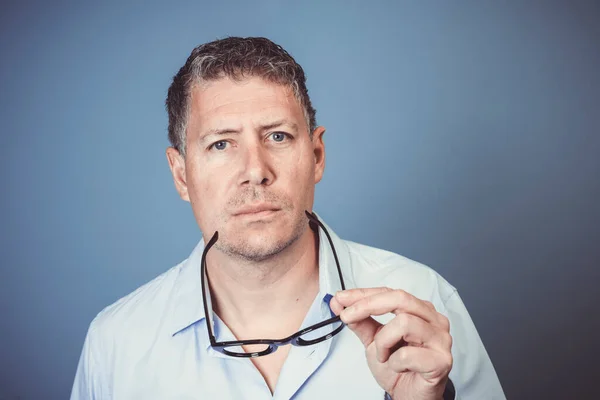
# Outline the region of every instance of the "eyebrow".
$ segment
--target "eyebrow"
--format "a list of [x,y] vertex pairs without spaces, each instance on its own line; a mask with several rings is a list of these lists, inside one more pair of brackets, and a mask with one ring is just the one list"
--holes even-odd
[[[217,128],[213,129],[210,129],[203,133],[199,140],[204,143],[210,136],[221,136],[229,134],[240,134],[242,130],[231,128]],[[262,132],[266,131],[283,126],[287,126],[296,133],[298,131],[298,127],[296,123],[290,122],[284,119],[283,119],[264,124],[259,126],[259,130]]]
[[268,124],[262,125],[261,124],[260,129],[262,132],[266,131],[282,126],[286,126],[295,131],[295,133],[298,129],[298,128],[297,124],[293,122],[290,122],[284,119],[281,119]]

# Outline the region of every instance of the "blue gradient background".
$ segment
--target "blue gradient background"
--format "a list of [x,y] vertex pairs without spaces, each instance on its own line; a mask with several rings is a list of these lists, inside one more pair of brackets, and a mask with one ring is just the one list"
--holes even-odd
[[267,36],[285,47],[304,66],[319,123],[326,126],[327,166],[324,180],[317,186],[316,209],[343,238],[391,250],[433,267],[459,289],[485,343],[509,399],[561,399],[598,398],[600,243],[600,3],[569,1],[557,2],[342,2],[299,6],[290,1],[224,2],[152,4],[114,1],[85,4],[52,2],[3,4],[0,13],[1,234],[0,275],[0,399],[67,399],[88,324],[98,311],[187,257],[201,236],[190,208],[175,192],[164,152],[168,144],[163,103],[170,80],[195,45],[228,35]]

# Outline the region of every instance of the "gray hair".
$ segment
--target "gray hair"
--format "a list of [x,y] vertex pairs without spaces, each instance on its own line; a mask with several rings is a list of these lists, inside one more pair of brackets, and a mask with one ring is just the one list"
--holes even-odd
[[306,86],[306,79],[303,69],[286,50],[268,39],[260,37],[230,37],[199,45],[191,53],[184,65],[173,78],[167,94],[166,104],[169,120],[168,137],[171,144],[185,158],[186,129],[189,115],[191,91],[194,86],[203,82],[213,81],[227,77],[236,81],[240,81],[248,77],[260,77],[270,82],[289,86],[302,107],[311,138],[316,125],[316,112],[311,103]]

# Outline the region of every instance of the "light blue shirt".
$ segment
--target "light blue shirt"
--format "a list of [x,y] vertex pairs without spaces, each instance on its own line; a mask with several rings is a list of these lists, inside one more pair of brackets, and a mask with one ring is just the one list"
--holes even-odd
[[[214,351],[210,346],[203,307],[200,277],[200,261],[204,245],[202,239],[186,260],[101,311],[91,323],[83,347],[71,396],[71,400],[84,399],[278,399],[384,399],[384,391],[375,381],[366,362],[364,346],[350,329],[346,328],[331,339],[309,347],[292,347],[280,373],[273,395],[260,373],[248,358],[232,358]],[[437,311],[449,317],[453,342],[452,351],[454,362],[450,377],[455,386],[457,399],[505,399],[499,380],[475,327],[456,289],[431,268],[391,252],[341,239],[324,223],[332,238],[341,266],[346,288],[386,286],[405,290],[419,298],[432,302]],[[303,328],[331,317],[328,299],[341,288],[334,258],[325,234],[319,234],[319,292],[304,320]],[[226,325],[212,313],[217,340],[236,340]],[[384,323],[392,319],[391,315],[375,318]]]

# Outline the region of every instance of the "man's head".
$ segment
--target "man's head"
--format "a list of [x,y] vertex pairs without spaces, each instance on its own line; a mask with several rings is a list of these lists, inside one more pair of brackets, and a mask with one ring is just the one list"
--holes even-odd
[[[324,128],[316,127],[315,114],[309,99],[303,70],[284,49],[265,38],[227,38],[196,47],[169,87],[166,104],[169,116],[169,137],[172,147],[167,148],[167,155],[177,189],[182,199],[189,201],[201,230],[208,237],[219,230],[219,240],[215,247],[232,256],[258,261],[280,252],[300,237],[308,225],[304,210],[312,210],[315,184],[322,178],[325,161],[323,138]],[[264,208],[275,210],[257,214],[246,212]]]

